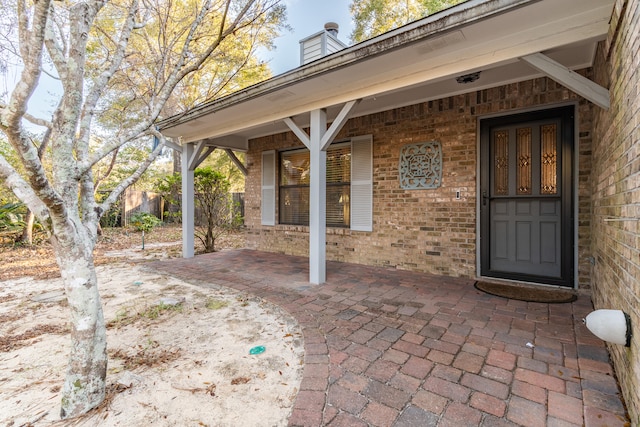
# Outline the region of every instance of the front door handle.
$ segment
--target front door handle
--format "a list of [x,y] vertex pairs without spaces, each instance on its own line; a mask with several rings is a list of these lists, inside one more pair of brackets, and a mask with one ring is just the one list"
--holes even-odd
[[486,190],[482,192],[482,202],[483,206],[485,206],[487,205],[488,195]]

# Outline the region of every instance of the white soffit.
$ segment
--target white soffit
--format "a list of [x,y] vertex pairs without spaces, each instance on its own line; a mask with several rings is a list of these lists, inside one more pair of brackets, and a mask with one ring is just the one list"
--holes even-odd
[[[541,52],[570,69],[579,69],[591,66],[596,43],[606,37],[614,0],[540,0],[534,1],[490,0],[485,2],[473,1],[471,10],[459,12],[468,20],[448,25],[456,16],[454,7],[442,17],[419,28],[420,21],[344,50],[242,91],[185,113],[182,118],[174,118],[160,123],[162,132],[169,137],[181,137],[186,142],[227,135],[249,138],[288,130],[282,121],[285,117],[301,117],[296,122],[303,127],[308,111],[319,108],[328,108],[330,122],[343,103],[357,99],[363,99],[351,116],[356,116],[529,79],[540,76],[540,72],[519,61],[519,57]],[[458,84],[454,77],[481,70],[480,79],[471,84]],[[416,39],[416,28],[430,36]],[[497,8],[487,16],[481,16],[490,5]]]

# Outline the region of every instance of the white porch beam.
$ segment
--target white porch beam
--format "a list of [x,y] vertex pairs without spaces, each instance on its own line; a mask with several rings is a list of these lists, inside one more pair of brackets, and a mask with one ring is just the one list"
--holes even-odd
[[589,79],[569,69],[545,55],[541,53],[530,54],[519,58],[535,69],[543,73],[549,77],[602,108],[606,110],[610,109],[610,98],[608,90]]
[[190,168],[190,160],[194,153],[194,144],[186,143],[182,146],[183,150],[181,158],[182,192],[182,236],[183,258],[194,258],[194,168]]
[[[197,160],[204,149],[205,145],[204,141],[200,141],[196,142],[194,147],[192,144],[193,150],[191,154],[188,158],[188,167],[190,170],[194,170],[197,166],[196,167]],[[184,155],[186,153],[183,153],[183,157]]]
[[230,149],[225,149],[225,151],[234,164],[235,164],[245,177],[247,176],[248,172],[245,166],[237,157],[234,152]]
[[182,146],[179,145],[172,141],[168,138],[165,138],[165,146],[174,150],[178,152],[182,152]]
[[342,108],[340,112],[336,117],[327,131],[322,137],[321,144],[321,149],[326,150],[333,141],[337,135],[349,118],[351,113],[358,104],[360,103],[361,99],[348,101]]
[[[287,117],[284,120],[285,123],[290,129],[300,140],[308,149],[311,149],[311,144],[309,136],[306,132],[295,123],[292,118]],[[326,121],[325,123],[325,130],[326,128]]]
[[202,141],[197,142],[194,149],[192,154],[189,158],[189,169],[194,170],[217,148],[214,146],[210,146],[206,145],[206,142],[201,140]]
[[193,169],[197,168],[212,152],[216,150],[217,147],[212,146],[208,146],[204,151],[198,158],[193,166]]

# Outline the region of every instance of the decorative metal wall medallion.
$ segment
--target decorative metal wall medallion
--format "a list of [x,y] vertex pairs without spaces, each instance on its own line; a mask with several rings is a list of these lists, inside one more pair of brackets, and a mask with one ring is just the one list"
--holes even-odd
[[442,152],[440,142],[436,141],[406,145],[402,147],[400,153],[399,170],[400,186],[404,189],[430,189],[437,188],[441,185],[442,177]]

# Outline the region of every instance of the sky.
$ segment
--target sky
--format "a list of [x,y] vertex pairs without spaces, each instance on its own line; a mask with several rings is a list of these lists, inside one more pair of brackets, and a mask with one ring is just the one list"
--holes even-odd
[[286,31],[282,36],[275,40],[276,50],[265,53],[266,58],[269,62],[274,75],[278,75],[300,66],[299,40],[323,30],[325,22],[336,22],[339,26],[338,38],[347,45],[349,44],[349,36],[354,28],[349,11],[350,0],[285,0],[287,11],[287,21],[292,30]]

